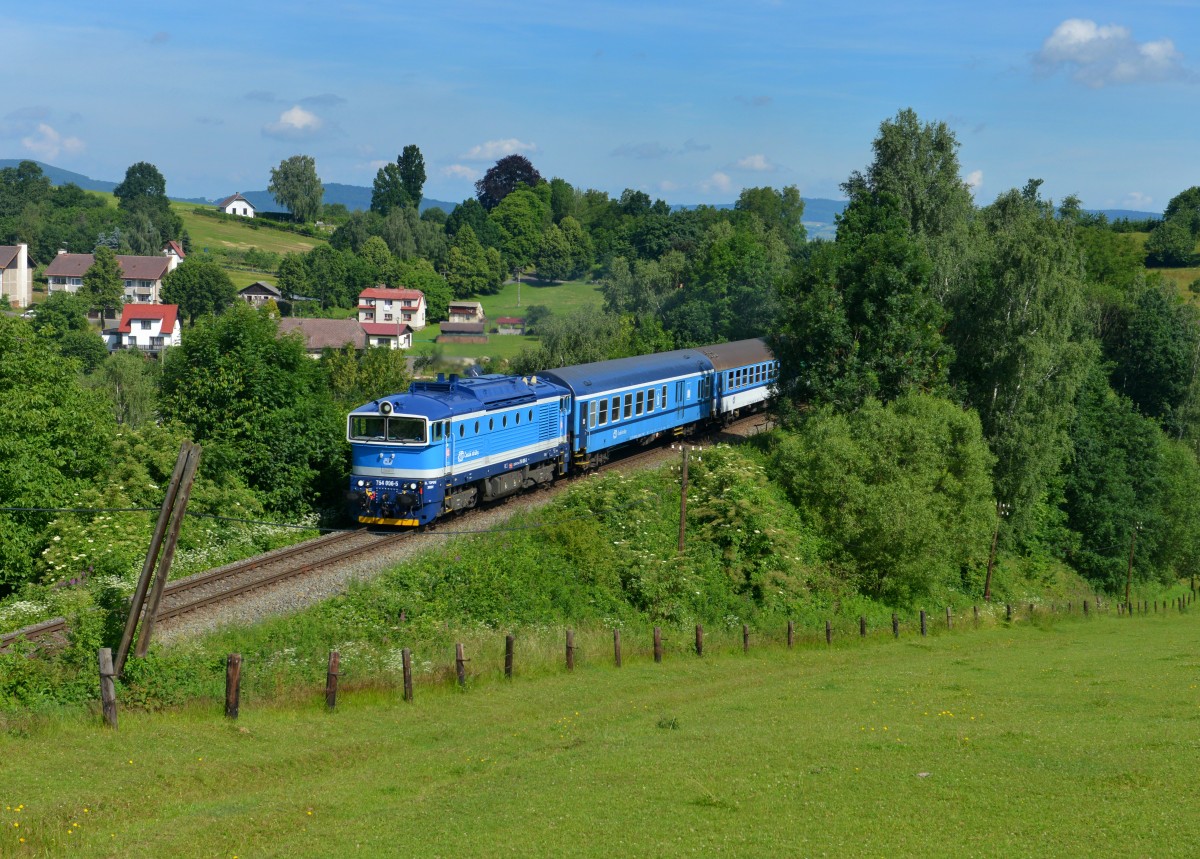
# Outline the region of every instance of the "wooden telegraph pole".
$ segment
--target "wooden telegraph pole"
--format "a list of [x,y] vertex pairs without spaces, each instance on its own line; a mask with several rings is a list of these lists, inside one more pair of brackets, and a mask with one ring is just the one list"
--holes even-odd
[[[144,566],[133,596],[127,621],[114,663],[114,673],[119,676],[122,671],[141,618],[141,630],[135,650],[137,657],[145,657],[149,646],[155,618],[173,559],[189,496],[199,463],[201,447],[188,441],[183,441],[152,538]],[[157,561],[157,575],[151,581]]]

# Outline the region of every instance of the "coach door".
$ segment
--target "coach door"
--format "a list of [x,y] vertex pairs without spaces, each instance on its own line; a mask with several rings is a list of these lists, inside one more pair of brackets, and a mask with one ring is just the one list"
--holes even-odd
[[679,422],[683,421],[685,413],[685,406],[686,380],[681,380],[676,382],[676,392],[675,390],[677,418],[679,418]]

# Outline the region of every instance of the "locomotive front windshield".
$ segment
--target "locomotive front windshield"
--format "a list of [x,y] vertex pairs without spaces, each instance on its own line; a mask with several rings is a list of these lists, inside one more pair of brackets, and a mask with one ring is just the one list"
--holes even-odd
[[350,440],[355,441],[384,441],[407,444],[424,444],[426,440],[426,425],[424,419],[418,417],[396,416],[392,417],[352,415],[350,419]]

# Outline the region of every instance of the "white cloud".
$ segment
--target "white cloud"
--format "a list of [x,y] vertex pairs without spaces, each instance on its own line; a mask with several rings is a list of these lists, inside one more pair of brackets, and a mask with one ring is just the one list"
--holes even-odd
[[80,152],[84,149],[84,142],[76,137],[64,137],[52,127],[45,123],[38,123],[35,131],[21,139],[22,145],[29,151],[43,160],[50,160],[56,158],[60,153],[73,154]]
[[669,180],[663,180],[658,183],[658,190],[665,193],[673,192],[679,190],[680,186],[679,184]]
[[703,191],[708,191],[715,190],[723,192],[727,192],[731,190],[732,186],[731,178],[723,172],[717,171],[712,174],[707,180],[702,181],[700,186]]
[[1123,207],[1141,211],[1152,211],[1150,208],[1153,203],[1153,197],[1138,191],[1133,191],[1128,194],[1123,201]]
[[1186,78],[1189,74],[1182,64],[1182,57],[1170,39],[1139,43],[1135,41],[1129,29],[1119,25],[1099,25],[1091,20],[1074,18],[1063,21],[1045,41],[1034,62],[1048,72],[1069,69],[1074,80],[1093,88],[1100,88],[1110,84],[1136,84]]
[[494,160],[517,153],[532,153],[537,151],[536,144],[523,142],[516,138],[488,141],[473,147],[461,156],[464,160],[476,160],[483,161]]
[[441,171],[442,175],[453,178],[471,181],[474,181],[479,175],[475,169],[465,165],[457,164],[453,164],[442,168]]
[[321,118],[297,105],[283,112],[280,116],[278,121],[266,124],[263,128],[263,134],[267,136],[288,139],[296,139],[312,137],[323,129],[324,123]]
[[736,165],[739,169],[758,172],[774,172],[777,168],[767,157],[761,154],[752,154],[739,160]]
[[979,189],[983,184],[983,170],[974,170],[967,174],[964,181],[973,192]]

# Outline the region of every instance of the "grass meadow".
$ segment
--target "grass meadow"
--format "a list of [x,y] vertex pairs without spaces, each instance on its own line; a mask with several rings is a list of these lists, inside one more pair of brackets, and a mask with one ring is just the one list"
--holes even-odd
[[[710,637],[703,659],[673,649],[660,665],[649,659],[648,643],[627,638],[625,667],[612,667],[607,632],[581,633],[576,671],[551,670],[548,636],[518,637],[516,679],[505,682],[492,655],[472,663],[467,690],[458,691],[442,671],[418,684],[414,704],[403,704],[395,687],[375,683],[344,686],[336,712],[325,712],[320,688],[267,703],[243,696],[241,719],[228,722],[215,699],[164,712],[123,712],[117,733],[79,715],[27,717],[0,735],[0,856],[389,856],[1034,855],[1195,856],[1200,844],[1191,816],[1198,796],[1195,767],[1200,738],[1200,660],[1195,613],[1128,617],[1104,615],[958,628],[922,639],[911,631],[797,646],[756,640],[748,656],[740,651],[740,631]],[[526,674],[523,659],[541,667]]]

